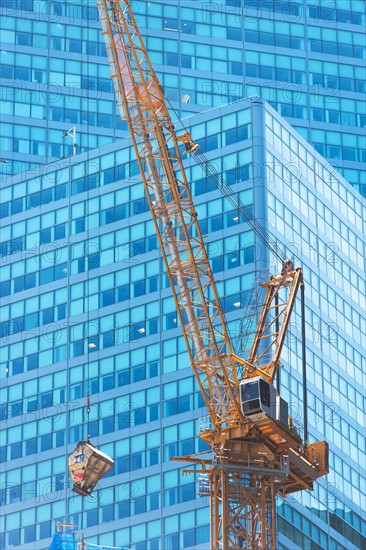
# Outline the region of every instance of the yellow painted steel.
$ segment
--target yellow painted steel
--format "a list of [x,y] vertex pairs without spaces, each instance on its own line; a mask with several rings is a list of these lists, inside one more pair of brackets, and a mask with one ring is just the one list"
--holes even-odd
[[[188,155],[198,150],[189,133],[177,137],[164,97],[162,89],[150,61],[130,5],[126,0],[97,0],[99,14],[120,114],[127,122],[180,322],[193,370],[209,414],[211,426],[199,435],[212,446],[213,458],[182,457],[178,459],[200,465],[202,473],[208,477],[211,523],[211,549],[218,550],[246,548],[252,550],[274,550],[276,543],[275,514],[275,496],[282,487],[284,494],[310,486],[318,471],[311,453],[304,456],[296,449],[301,446],[301,439],[296,432],[272,419],[258,421],[244,417],[240,405],[238,372],[241,379],[259,375],[272,383],[280,362],[280,356],[297,292],[302,279],[302,269],[294,270],[289,261],[281,274],[264,283],[266,295],[248,360],[237,357],[233,351],[185,172],[179,146],[183,144]],[[327,461],[324,455],[319,467],[324,474]],[[293,464],[286,458],[291,449]],[[321,445],[312,451],[324,451]]]
[[215,430],[220,431],[222,425],[236,424],[243,420],[238,397],[238,380],[230,341],[200,229],[184,169],[178,142],[161,87],[147,54],[131,8],[127,2],[98,0],[98,6],[117,99],[121,114],[127,121],[159,242],[192,366]]

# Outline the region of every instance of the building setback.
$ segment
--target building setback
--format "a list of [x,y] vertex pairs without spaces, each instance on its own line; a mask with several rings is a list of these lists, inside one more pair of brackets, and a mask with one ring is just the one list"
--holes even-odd
[[[47,550],[57,520],[75,523],[90,543],[139,550],[209,549],[209,512],[207,500],[197,495],[197,479],[182,475],[182,465],[170,462],[169,457],[197,452],[206,448],[197,435],[205,410],[192,374],[151,220],[130,142],[126,139],[74,157],[66,158],[13,178],[2,191],[12,187],[19,212],[2,220],[1,309],[1,397],[2,409],[1,548]],[[365,347],[365,200],[279,115],[260,99],[244,100],[191,117],[185,122],[205,153],[241,200],[304,270],[306,286],[306,327],[309,440],[326,438],[330,445],[330,474],[316,483],[315,489],[278,502],[279,549],[356,550],[365,547],[365,456],[364,395],[366,364]],[[185,159],[188,177],[229,329],[239,349],[243,318],[257,282],[280,268],[248,226],[192,159]],[[92,398],[90,432],[93,443],[116,460],[114,470],[101,482],[94,499],[83,499],[70,491],[66,457],[86,434],[85,407],[88,387]],[[303,424],[300,319],[297,305],[284,351],[280,390],[300,431]]]
[[[249,96],[258,95],[268,101],[323,156],[329,159],[352,185],[366,197],[366,142],[364,130],[366,121],[365,4],[362,0],[346,0],[331,2],[327,0],[231,0],[210,2],[170,1],[133,1],[133,7],[150,55],[172,107],[185,116]],[[72,153],[71,140],[62,136],[73,126],[77,127],[78,152],[83,152],[127,136],[126,125],[117,116],[107,60],[95,2],[53,2],[49,4],[44,0],[2,0],[1,10],[1,156],[9,162],[0,164],[3,174],[10,175]]]

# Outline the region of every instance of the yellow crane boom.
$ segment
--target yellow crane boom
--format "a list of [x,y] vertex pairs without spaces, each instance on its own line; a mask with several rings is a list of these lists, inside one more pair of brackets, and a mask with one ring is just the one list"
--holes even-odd
[[241,415],[238,397],[238,383],[231,345],[195,210],[189,190],[177,139],[160,84],[148,57],[132,11],[127,2],[99,0],[98,7],[117,99],[121,115],[127,121],[166,268],[194,372],[214,426],[218,428],[230,422],[238,422]]
[[293,268],[292,262],[285,263],[281,274],[264,283],[266,295],[248,361],[236,356],[233,351],[185,172],[179,147],[182,143],[190,154],[197,149],[188,132],[178,138],[164,98],[163,91],[150,61],[132,10],[127,0],[96,0],[120,113],[127,122],[180,322],[193,370],[209,414],[212,426],[199,435],[211,445],[211,454],[207,456],[183,457],[179,459],[198,465],[202,474],[207,477],[211,514],[211,546],[212,550],[245,548],[254,550],[275,548],[275,495],[280,492],[285,495],[293,491],[312,487],[312,481],[327,471],[327,450],[324,441],[300,451],[302,440],[289,421],[286,406],[273,388],[273,378],[280,365],[280,356],[297,292],[302,280],[302,270]]

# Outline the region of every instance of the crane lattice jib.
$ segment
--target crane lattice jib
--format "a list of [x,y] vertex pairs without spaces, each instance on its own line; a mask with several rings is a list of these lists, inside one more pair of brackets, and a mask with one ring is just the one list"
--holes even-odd
[[242,417],[238,395],[238,383],[235,361],[210,266],[185,173],[177,139],[160,84],[151,64],[129,3],[121,0],[98,0],[98,9],[121,117],[127,121],[166,268],[193,369],[215,430],[240,421]]
[[[289,326],[291,315],[300,284],[303,284],[303,272],[300,267],[295,270],[290,270],[279,275],[271,277],[269,281],[261,284],[266,290],[265,296],[247,361],[253,368],[254,374],[261,373],[273,384],[276,373],[280,366],[280,358]],[[251,377],[251,372],[247,374]]]

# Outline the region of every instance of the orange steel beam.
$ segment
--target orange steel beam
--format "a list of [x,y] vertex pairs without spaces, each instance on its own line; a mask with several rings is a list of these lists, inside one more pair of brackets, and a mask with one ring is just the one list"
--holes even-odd
[[131,8],[127,1],[107,0],[98,0],[98,7],[116,94],[121,116],[127,121],[168,276],[192,366],[215,430],[219,432],[223,425],[234,425],[243,420],[238,397],[238,380],[231,345],[219,299],[184,169],[178,142],[160,84],[149,59]]
[[[246,376],[252,376],[260,372],[273,383],[275,375],[280,365],[280,357],[288,330],[291,316],[299,287],[303,280],[303,273],[301,267],[285,274],[272,277],[269,281],[261,284],[267,289],[252,345],[249,354],[247,362],[255,368],[251,374],[249,370]],[[273,305],[276,297],[281,295],[282,299],[278,305]],[[279,325],[278,331],[272,331],[277,321]],[[269,314],[277,307],[274,316]],[[281,294],[285,294],[285,299]],[[264,342],[268,339],[269,343]]]

